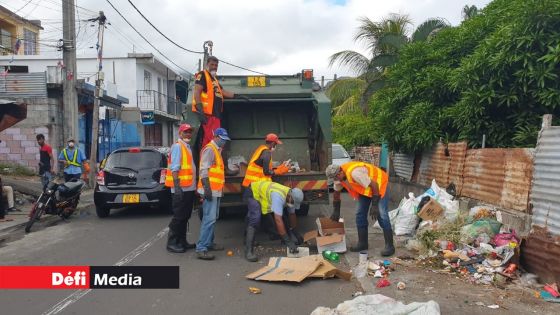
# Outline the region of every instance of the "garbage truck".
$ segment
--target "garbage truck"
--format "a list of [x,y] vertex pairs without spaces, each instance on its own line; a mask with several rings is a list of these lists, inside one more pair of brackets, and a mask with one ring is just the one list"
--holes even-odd
[[[331,144],[332,140],[331,127],[331,103],[314,79],[312,70],[303,70],[295,75],[243,76],[233,75],[219,76],[218,79],[223,88],[236,94],[246,95],[251,100],[235,99],[225,99],[221,125],[227,129],[232,141],[228,142],[222,153],[226,167],[226,177],[223,196],[221,203],[220,216],[224,213],[225,208],[233,208],[244,205],[242,198],[244,188],[242,184],[246,169],[252,155],[258,146],[265,143],[265,136],[270,133],[276,133],[284,144],[278,146],[273,155],[273,168],[287,160],[291,161],[292,169],[289,173],[279,176],[273,176],[273,180],[290,187],[303,189],[304,201],[298,215],[307,215],[311,204],[328,204],[329,200],[327,179],[324,172],[325,167],[332,162]],[[183,113],[183,121],[192,125],[195,129],[193,136],[196,140],[193,154],[196,162],[201,149],[201,138],[202,129],[197,115],[191,111],[192,93],[187,108]]]

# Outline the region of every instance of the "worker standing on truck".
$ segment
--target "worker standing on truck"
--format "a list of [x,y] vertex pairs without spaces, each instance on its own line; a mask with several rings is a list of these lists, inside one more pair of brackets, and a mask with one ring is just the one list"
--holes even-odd
[[204,198],[202,206],[203,216],[200,229],[200,235],[196,246],[197,258],[205,260],[210,260],[214,259],[214,255],[210,254],[209,251],[223,250],[224,248],[214,243],[214,229],[217,218],[225,180],[225,169],[223,160],[221,155],[221,151],[225,145],[230,139],[226,130],[222,128],[219,128],[214,131],[214,138],[203,149],[201,153],[200,170],[198,185],[198,193]]
[[250,99],[243,95],[237,95],[232,92],[223,89],[219,83],[217,77],[217,72],[219,61],[215,56],[209,56],[207,60],[206,69],[195,74],[195,82],[192,106],[192,111],[198,115],[202,127],[203,133],[202,147],[204,148],[213,138],[213,131],[221,127],[221,122],[224,98],[236,98],[248,100]]
[[168,158],[168,163],[165,180],[165,186],[170,188],[173,195],[172,201],[173,217],[169,225],[169,231],[167,245],[166,247],[168,251],[176,253],[183,253],[190,249],[195,248],[195,244],[189,244],[187,240],[187,225],[192,213],[194,198],[196,187],[195,183],[196,167],[193,162],[193,154],[189,143],[192,137],[193,129],[189,124],[181,124],[179,127],[179,135],[180,139],[171,147],[171,151]]
[[253,154],[250,160],[242,185],[247,188],[252,182],[261,181],[271,181],[272,175],[281,175],[286,173],[290,170],[286,162],[282,163],[279,167],[274,170],[272,164],[272,152],[276,151],[276,146],[282,143],[277,135],[272,132],[265,137],[265,144],[259,146]]
[[[297,225],[297,220],[295,210],[299,209],[304,198],[303,190],[296,188],[292,188],[270,181],[259,181],[251,183],[244,196],[245,200],[248,204],[247,223],[245,234],[245,257],[248,261],[257,262],[257,257],[254,252],[253,246],[256,230],[260,223],[261,215],[265,215],[273,213],[278,233],[281,237],[282,241],[287,245],[291,253],[298,253],[297,245],[302,243],[303,239],[295,229]],[[283,218],[283,213],[285,205],[288,209],[288,222],[284,223]]]
[[380,201],[383,207],[379,207],[380,199],[386,197],[388,178],[387,173],[381,169],[371,164],[362,162],[352,161],[339,166],[337,165],[329,165],[326,170],[326,176],[334,181],[334,195],[332,220],[338,221],[340,217],[341,198],[340,200],[341,189],[345,188],[353,198],[358,200],[358,206],[356,212],[356,224],[358,232],[358,244],[350,248],[350,251],[356,252],[368,249],[368,209],[372,217],[375,212],[373,208],[378,207],[379,211],[378,221],[383,230],[385,242],[385,248],[380,252],[384,256],[390,256],[394,254],[395,250],[393,242],[393,233],[389,218],[385,200]]

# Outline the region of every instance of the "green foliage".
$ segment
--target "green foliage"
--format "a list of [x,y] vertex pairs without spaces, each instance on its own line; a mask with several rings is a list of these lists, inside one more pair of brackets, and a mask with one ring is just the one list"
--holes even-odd
[[483,10],[470,17],[457,27],[443,29],[429,41],[416,41],[399,48],[398,61],[387,69],[385,77],[386,87],[376,93],[370,101],[371,114],[373,118],[373,133],[386,140],[393,149],[409,152],[418,152],[430,147],[441,138],[451,141],[466,140],[471,147],[480,147],[483,134],[487,135],[486,145],[492,147],[534,147],[543,114],[560,115],[560,1],[548,0],[495,0]]
[[355,114],[350,114],[333,117],[333,141],[342,145],[345,147],[350,148],[354,146],[360,146],[375,143],[377,138],[372,127],[372,123],[371,118],[367,117],[366,118],[360,113],[353,113]]
[[36,172],[28,168],[18,164],[14,164],[5,162],[1,162],[0,165],[0,174],[4,175],[8,175],[29,176],[35,176]]

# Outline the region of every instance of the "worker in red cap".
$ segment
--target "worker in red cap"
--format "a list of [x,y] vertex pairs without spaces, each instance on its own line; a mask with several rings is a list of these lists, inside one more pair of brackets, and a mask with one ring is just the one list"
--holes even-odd
[[[277,145],[282,144],[282,142],[276,134],[271,133],[265,136],[265,144],[259,146],[251,157],[244,179],[242,183],[243,187],[248,188],[252,182],[267,181],[272,181],[272,175],[282,175],[290,171],[287,160],[275,169],[273,169],[272,162],[272,154],[276,149]],[[265,231],[268,233],[271,240],[279,239],[281,237],[276,233],[275,224],[271,214],[262,216],[262,221],[265,227]],[[243,197],[243,200],[248,200],[251,189],[245,189]]]
[[179,128],[179,138],[175,144],[171,147],[171,151],[169,155],[165,181],[165,186],[171,188],[172,197],[173,216],[169,225],[169,231],[167,245],[166,247],[168,251],[176,253],[182,253],[189,249],[195,248],[196,245],[187,243],[187,224],[192,212],[196,187],[196,183],[195,179],[196,173],[196,167],[193,158],[190,142],[192,137],[193,129],[189,124],[181,124]]

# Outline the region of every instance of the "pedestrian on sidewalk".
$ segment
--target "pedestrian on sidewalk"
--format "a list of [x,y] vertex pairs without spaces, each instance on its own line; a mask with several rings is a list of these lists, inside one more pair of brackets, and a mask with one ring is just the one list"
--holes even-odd
[[39,173],[43,187],[43,189],[45,188],[52,178],[53,171],[52,168],[52,163],[54,160],[52,151],[52,147],[45,142],[45,136],[42,134],[37,134],[36,138],[37,142],[40,148]]
[[169,231],[166,249],[170,252],[177,253],[183,253],[190,249],[195,248],[195,244],[189,244],[187,240],[187,230],[188,222],[191,216],[194,202],[194,198],[196,187],[195,182],[196,167],[193,162],[193,157],[190,143],[193,131],[192,127],[188,124],[181,124],[179,128],[179,135],[180,139],[171,147],[171,151],[169,155],[165,181],[165,186],[170,188],[173,195],[172,203],[173,211],[173,217],[169,225]]
[[217,77],[217,72],[219,61],[215,56],[209,56],[207,60],[206,68],[195,75],[195,82],[193,94],[192,111],[198,115],[203,132],[202,147],[204,147],[213,139],[214,131],[221,127],[221,119],[223,111],[224,98],[233,98],[244,99],[250,101],[248,97],[241,95],[237,95],[232,92],[223,89],[219,83]]
[[219,128],[214,131],[214,139],[206,145],[201,152],[200,171],[198,185],[198,192],[203,198],[203,202],[202,206],[203,216],[200,229],[200,235],[196,246],[197,258],[205,260],[210,260],[214,259],[214,255],[210,254],[209,251],[223,250],[223,247],[218,245],[214,242],[214,229],[217,218],[225,180],[225,169],[222,157],[221,152],[227,141],[231,140],[226,130],[222,128]]
[[82,165],[87,162],[86,157],[83,151],[75,147],[75,142],[74,138],[70,137],[67,142],[67,147],[63,149],[60,153],[58,157],[59,163],[64,164],[64,178],[65,182],[75,180],[79,180],[82,175]]
[[340,212],[341,202],[340,195],[343,188],[346,189],[353,199],[358,200],[356,215],[356,225],[358,232],[358,245],[350,247],[350,251],[357,252],[368,249],[368,210],[372,218],[376,213],[376,208],[379,208],[377,219],[383,231],[385,242],[385,247],[381,252],[381,256],[390,256],[394,254],[395,250],[393,242],[393,233],[388,214],[387,203],[386,197],[388,196],[387,192],[388,176],[385,171],[369,163],[351,161],[340,166],[336,165],[329,165],[326,170],[326,176],[334,181],[333,210],[331,217],[332,220],[338,221],[340,217]]

